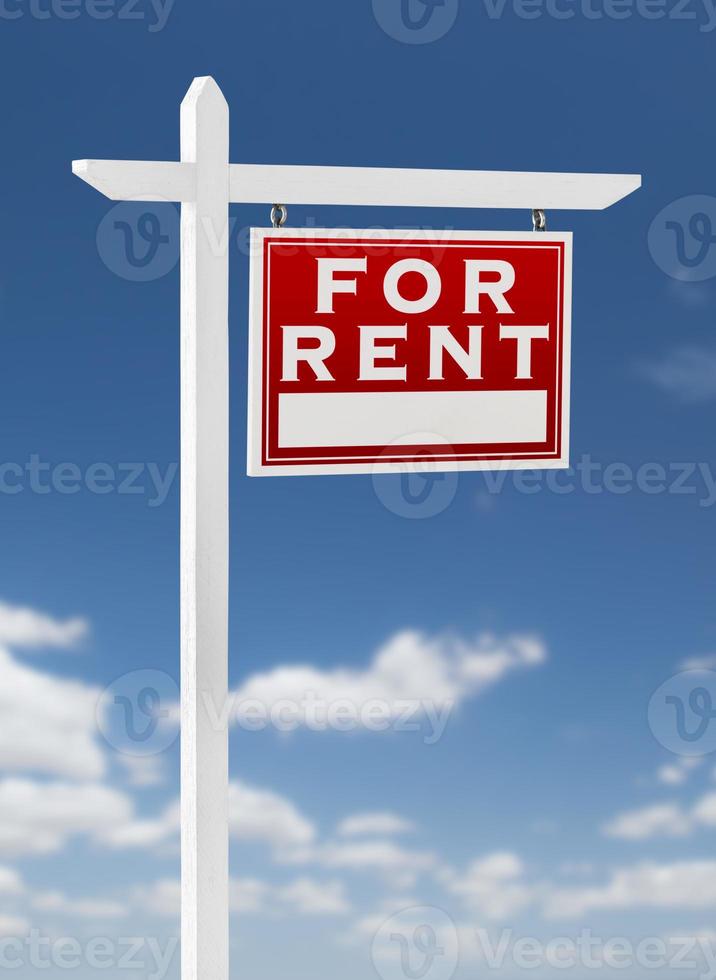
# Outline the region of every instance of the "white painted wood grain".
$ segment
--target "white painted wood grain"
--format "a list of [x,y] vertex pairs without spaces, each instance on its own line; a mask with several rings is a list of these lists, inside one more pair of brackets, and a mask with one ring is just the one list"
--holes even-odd
[[195,197],[195,179],[196,169],[193,163],[170,162],[94,160],[79,160],[72,163],[73,173],[112,200],[133,201],[161,201],[176,202],[193,201]]
[[227,621],[228,610],[228,251],[214,246],[225,235],[228,219],[229,111],[223,96],[212,78],[195,79],[181,106],[181,158],[195,167],[196,201],[182,203],[181,230],[181,733],[182,980],[228,980],[228,732],[213,725],[206,698],[219,715],[228,695]]
[[[230,166],[230,199],[232,203],[275,203],[294,204],[529,209],[538,207],[547,210],[574,209],[605,209],[641,187],[641,176],[629,174],[586,174],[472,171],[235,164]],[[188,201],[193,198],[193,170],[178,163],[162,162],[83,160],[73,163],[73,172],[113,200],[165,200]]]
[[231,201],[248,203],[277,202],[289,204],[488,208],[601,209],[608,207],[638,188],[642,182],[639,175],[539,173],[304,166],[239,165],[231,165]]

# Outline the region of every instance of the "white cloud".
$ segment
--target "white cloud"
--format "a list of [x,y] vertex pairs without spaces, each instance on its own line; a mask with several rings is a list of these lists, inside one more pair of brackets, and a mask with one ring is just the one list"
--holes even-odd
[[488,921],[499,921],[508,919],[521,911],[535,899],[534,889],[526,883],[524,877],[525,869],[519,857],[509,852],[497,852],[474,861],[464,874],[448,873],[443,876],[447,889],[462,898],[470,912]]
[[127,908],[121,902],[92,898],[70,901],[65,907],[66,913],[72,916],[94,920],[99,919],[117,919],[126,916],[128,912]]
[[395,888],[401,889],[411,887],[420,873],[433,869],[437,864],[437,858],[433,853],[405,849],[391,840],[376,839],[345,842],[330,841],[315,846],[293,849],[280,856],[286,863],[303,864],[317,864],[326,868],[378,873],[388,883]]
[[89,628],[87,621],[78,617],[61,621],[29,608],[17,607],[0,601],[0,643],[16,648],[71,648],[87,635]]
[[123,753],[116,753],[116,760],[126,771],[128,784],[137,788],[161,785],[165,780],[164,761],[160,755],[134,756]]
[[0,853],[13,856],[52,853],[61,849],[69,839],[77,835],[97,835],[116,825],[127,822],[131,818],[132,808],[131,801],[122,793],[100,784],[88,783],[40,782],[17,778],[8,778],[0,781]]
[[703,347],[685,346],[671,352],[661,360],[642,365],[642,374],[659,387],[683,401],[690,403],[704,403],[716,397],[716,351]]
[[[316,841],[316,827],[289,799],[269,790],[257,788],[240,781],[231,781],[229,789],[229,830],[233,838],[248,842],[263,842],[269,846],[274,860],[283,865],[315,865],[325,868],[376,872],[396,887],[409,887],[419,873],[435,868],[437,861],[435,855],[424,851],[405,849],[390,839],[381,838]],[[132,815],[124,821],[119,821],[97,835],[102,842],[115,849],[163,847],[177,841],[180,823],[180,810],[178,800],[169,804],[156,818],[137,818]],[[391,817],[391,829],[398,830],[398,818]],[[372,818],[379,815],[384,825],[386,814],[368,814]],[[407,822],[401,820],[399,829],[407,829]],[[362,827],[365,815],[360,815]]]
[[325,881],[319,881],[308,878],[300,878],[289,884],[277,890],[277,898],[288,905],[294,911],[304,915],[341,915],[350,912],[350,906],[346,897],[343,883],[337,880]]
[[72,899],[59,891],[49,891],[36,894],[32,900],[33,907],[37,910],[75,918],[95,920],[112,920],[124,917],[128,912],[127,906],[120,902],[113,900],[93,898],[87,899]]
[[5,937],[20,938],[26,936],[30,929],[30,925],[29,921],[21,917],[0,913],[0,936]]
[[549,917],[564,918],[578,917],[594,910],[625,910],[637,908],[680,909],[700,910],[716,908],[716,861],[704,860],[666,864],[646,863],[616,870],[608,882],[602,886],[553,890],[548,897],[545,912]]
[[668,803],[655,805],[619,815],[603,828],[607,836],[630,840],[643,840],[656,836],[683,837],[690,833],[693,825],[690,816],[677,804]]
[[415,831],[415,825],[404,818],[388,812],[366,812],[350,816],[341,821],[337,829],[338,836],[348,837],[370,835],[387,836]]
[[705,827],[716,827],[716,793],[712,792],[702,797],[694,806],[692,813],[693,820],[698,824]]
[[242,840],[259,840],[267,842],[275,848],[298,846],[308,844],[315,838],[315,827],[288,799],[272,791],[255,788],[238,781],[232,781],[229,790],[229,821],[230,833],[235,837]]
[[[284,912],[305,915],[334,915],[347,913],[350,909],[342,883],[334,880],[324,882],[308,878],[300,878],[283,885],[273,885],[255,878],[230,878],[229,887],[229,905],[231,912],[241,915],[261,913],[280,914]],[[135,889],[132,898],[133,905],[140,910],[159,918],[178,918],[180,914],[181,892],[179,879],[165,878]]]
[[447,891],[462,897],[473,922],[477,918],[486,922],[511,919],[527,907],[533,906],[549,919],[578,918],[595,911],[623,911],[636,909],[691,910],[716,910],[716,860],[695,860],[661,864],[650,862],[614,869],[606,882],[597,884],[564,885],[528,880],[523,863],[517,855],[510,853],[497,853],[473,862],[463,874],[448,869],[439,875]]
[[687,756],[678,758],[674,761],[660,767],[657,771],[657,779],[661,782],[667,785],[682,785],[687,781],[692,772],[701,766],[705,762],[703,758],[695,756]]
[[716,828],[716,793],[711,792],[700,799],[689,810],[675,803],[658,804],[619,815],[602,829],[607,836],[630,840],[643,840],[659,836],[670,837],[685,837],[700,828]]
[[21,894],[24,890],[24,886],[21,878],[16,870],[5,866],[0,866],[0,894],[7,895]]
[[[136,888],[133,893],[132,902],[136,907],[154,917],[179,919],[181,909],[181,886],[178,878],[164,878]],[[242,914],[255,913],[264,911],[271,892],[271,887],[266,883],[254,878],[229,879],[229,907],[232,912]]]
[[[411,886],[418,874],[436,867],[436,855],[424,851],[405,849],[392,840],[378,838],[316,842],[316,827],[290,800],[272,791],[251,786],[239,781],[232,781],[229,790],[229,825],[231,836],[238,840],[263,842],[270,847],[274,860],[283,865],[316,865],[323,868],[375,872],[398,888]],[[155,848],[177,841],[180,821],[179,801],[173,801],[155,818],[134,818],[117,823],[99,835],[102,841],[114,849],[137,848]],[[352,817],[346,822],[350,831],[355,834],[358,826],[366,831],[380,823],[387,827],[389,817],[392,831],[405,830],[411,825],[389,814],[358,814],[359,824],[351,824]],[[332,905],[339,905],[335,895],[329,899]]]
[[689,771],[677,765],[663,765],[657,771],[657,777],[658,781],[667,785],[680,785],[686,782]]
[[271,895],[271,888],[268,883],[254,878],[230,879],[229,888],[229,902],[231,911],[241,915],[252,913],[258,913],[264,911]]
[[[363,915],[351,924],[350,930],[340,938],[343,943],[365,949],[368,945],[374,965],[381,976],[399,977],[435,974],[440,977],[450,977],[454,975],[463,952],[461,939],[463,928],[471,935],[475,928],[458,925],[443,909],[425,905],[418,901],[387,898],[378,903],[377,910]],[[438,951],[435,957],[422,943],[421,936],[428,929],[430,945]],[[428,969],[435,965],[437,970]]]
[[684,671],[689,670],[712,670],[716,669],[716,655],[703,655],[705,656],[695,657],[688,659],[681,664],[679,669]]
[[179,879],[171,878],[163,878],[152,883],[135,888],[132,894],[132,904],[141,910],[152,916],[160,918],[179,918],[181,909],[181,887]]
[[366,937],[372,940],[384,924],[389,920],[393,920],[402,913],[405,918],[409,918],[414,911],[425,907],[423,901],[411,894],[404,895],[385,895],[378,902],[375,910],[361,916],[351,924],[351,932],[343,938],[348,942],[353,942],[357,939],[363,941]]
[[[315,836],[315,827],[288,799],[272,791],[256,788],[239,781],[231,781],[229,788],[229,829],[232,836],[240,840],[265,842],[275,850],[299,847],[310,844]],[[103,836],[106,843],[117,849],[154,847],[176,838],[180,827],[180,806],[178,799],[169,804],[158,817],[146,819],[132,818],[109,829]]]
[[105,762],[96,740],[96,709],[98,690],[76,681],[62,679],[21,664],[7,651],[0,648],[0,767],[6,770],[27,770],[80,779],[94,779],[104,774]]
[[387,706],[390,717],[399,717],[406,702],[450,707],[480,693],[514,671],[540,665],[547,659],[544,645],[536,637],[516,635],[499,638],[485,633],[471,643],[453,636],[430,637],[418,631],[407,630],[394,635],[378,651],[365,669],[341,668],[322,670],[310,665],[294,666],[283,665],[265,673],[252,675],[233,695],[231,711],[235,719],[244,702],[259,702],[269,711],[277,705],[287,701],[296,706],[296,722],[314,728],[321,724],[307,705],[307,699],[321,706],[347,703],[360,711],[377,702]]
[[167,805],[158,817],[149,819],[137,818],[132,815],[128,820],[113,825],[98,835],[102,841],[112,848],[118,849],[141,848],[155,847],[178,835],[180,827],[180,805],[178,799]]

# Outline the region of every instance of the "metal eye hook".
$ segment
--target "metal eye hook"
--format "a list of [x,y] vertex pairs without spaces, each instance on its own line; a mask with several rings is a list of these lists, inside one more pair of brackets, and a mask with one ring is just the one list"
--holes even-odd
[[533,231],[538,232],[545,232],[547,228],[547,223],[545,211],[542,209],[532,209],[532,215]]
[[273,228],[282,228],[286,221],[288,216],[288,211],[286,206],[282,204],[274,204],[271,210],[270,217]]

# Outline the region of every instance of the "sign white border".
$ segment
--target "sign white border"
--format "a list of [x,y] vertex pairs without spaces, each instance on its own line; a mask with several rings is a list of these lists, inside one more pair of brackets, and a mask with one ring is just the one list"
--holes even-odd
[[[283,476],[344,475],[415,472],[428,470],[432,472],[521,470],[529,469],[563,469],[569,466],[570,377],[571,345],[572,259],[572,232],[507,232],[495,231],[375,229],[251,228],[251,263],[250,278],[247,469],[248,476]],[[364,462],[359,458],[349,463],[313,463],[285,465],[265,465],[262,460],[263,418],[263,345],[264,243],[267,238],[303,238],[308,239],[317,238],[360,239],[369,242],[399,239],[407,242],[419,239],[453,241],[493,241],[515,242],[534,241],[533,235],[542,243],[557,242],[565,244],[562,325],[562,396],[560,425],[562,434],[561,455],[553,459],[516,458],[500,460],[447,460],[426,456],[425,460],[417,463],[413,460],[381,462],[371,459]]]

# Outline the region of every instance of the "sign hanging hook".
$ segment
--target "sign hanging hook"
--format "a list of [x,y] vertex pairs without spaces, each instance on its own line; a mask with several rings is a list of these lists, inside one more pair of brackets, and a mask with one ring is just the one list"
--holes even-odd
[[538,232],[545,232],[547,229],[547,223],[545,211],[542,209],[532,209],[532,217],[533,231]]
[[282,228],[286,221],[288,216],[288,211],[286,206],[282,204],[274,204],[270,213],[270,218],[273,228]]

